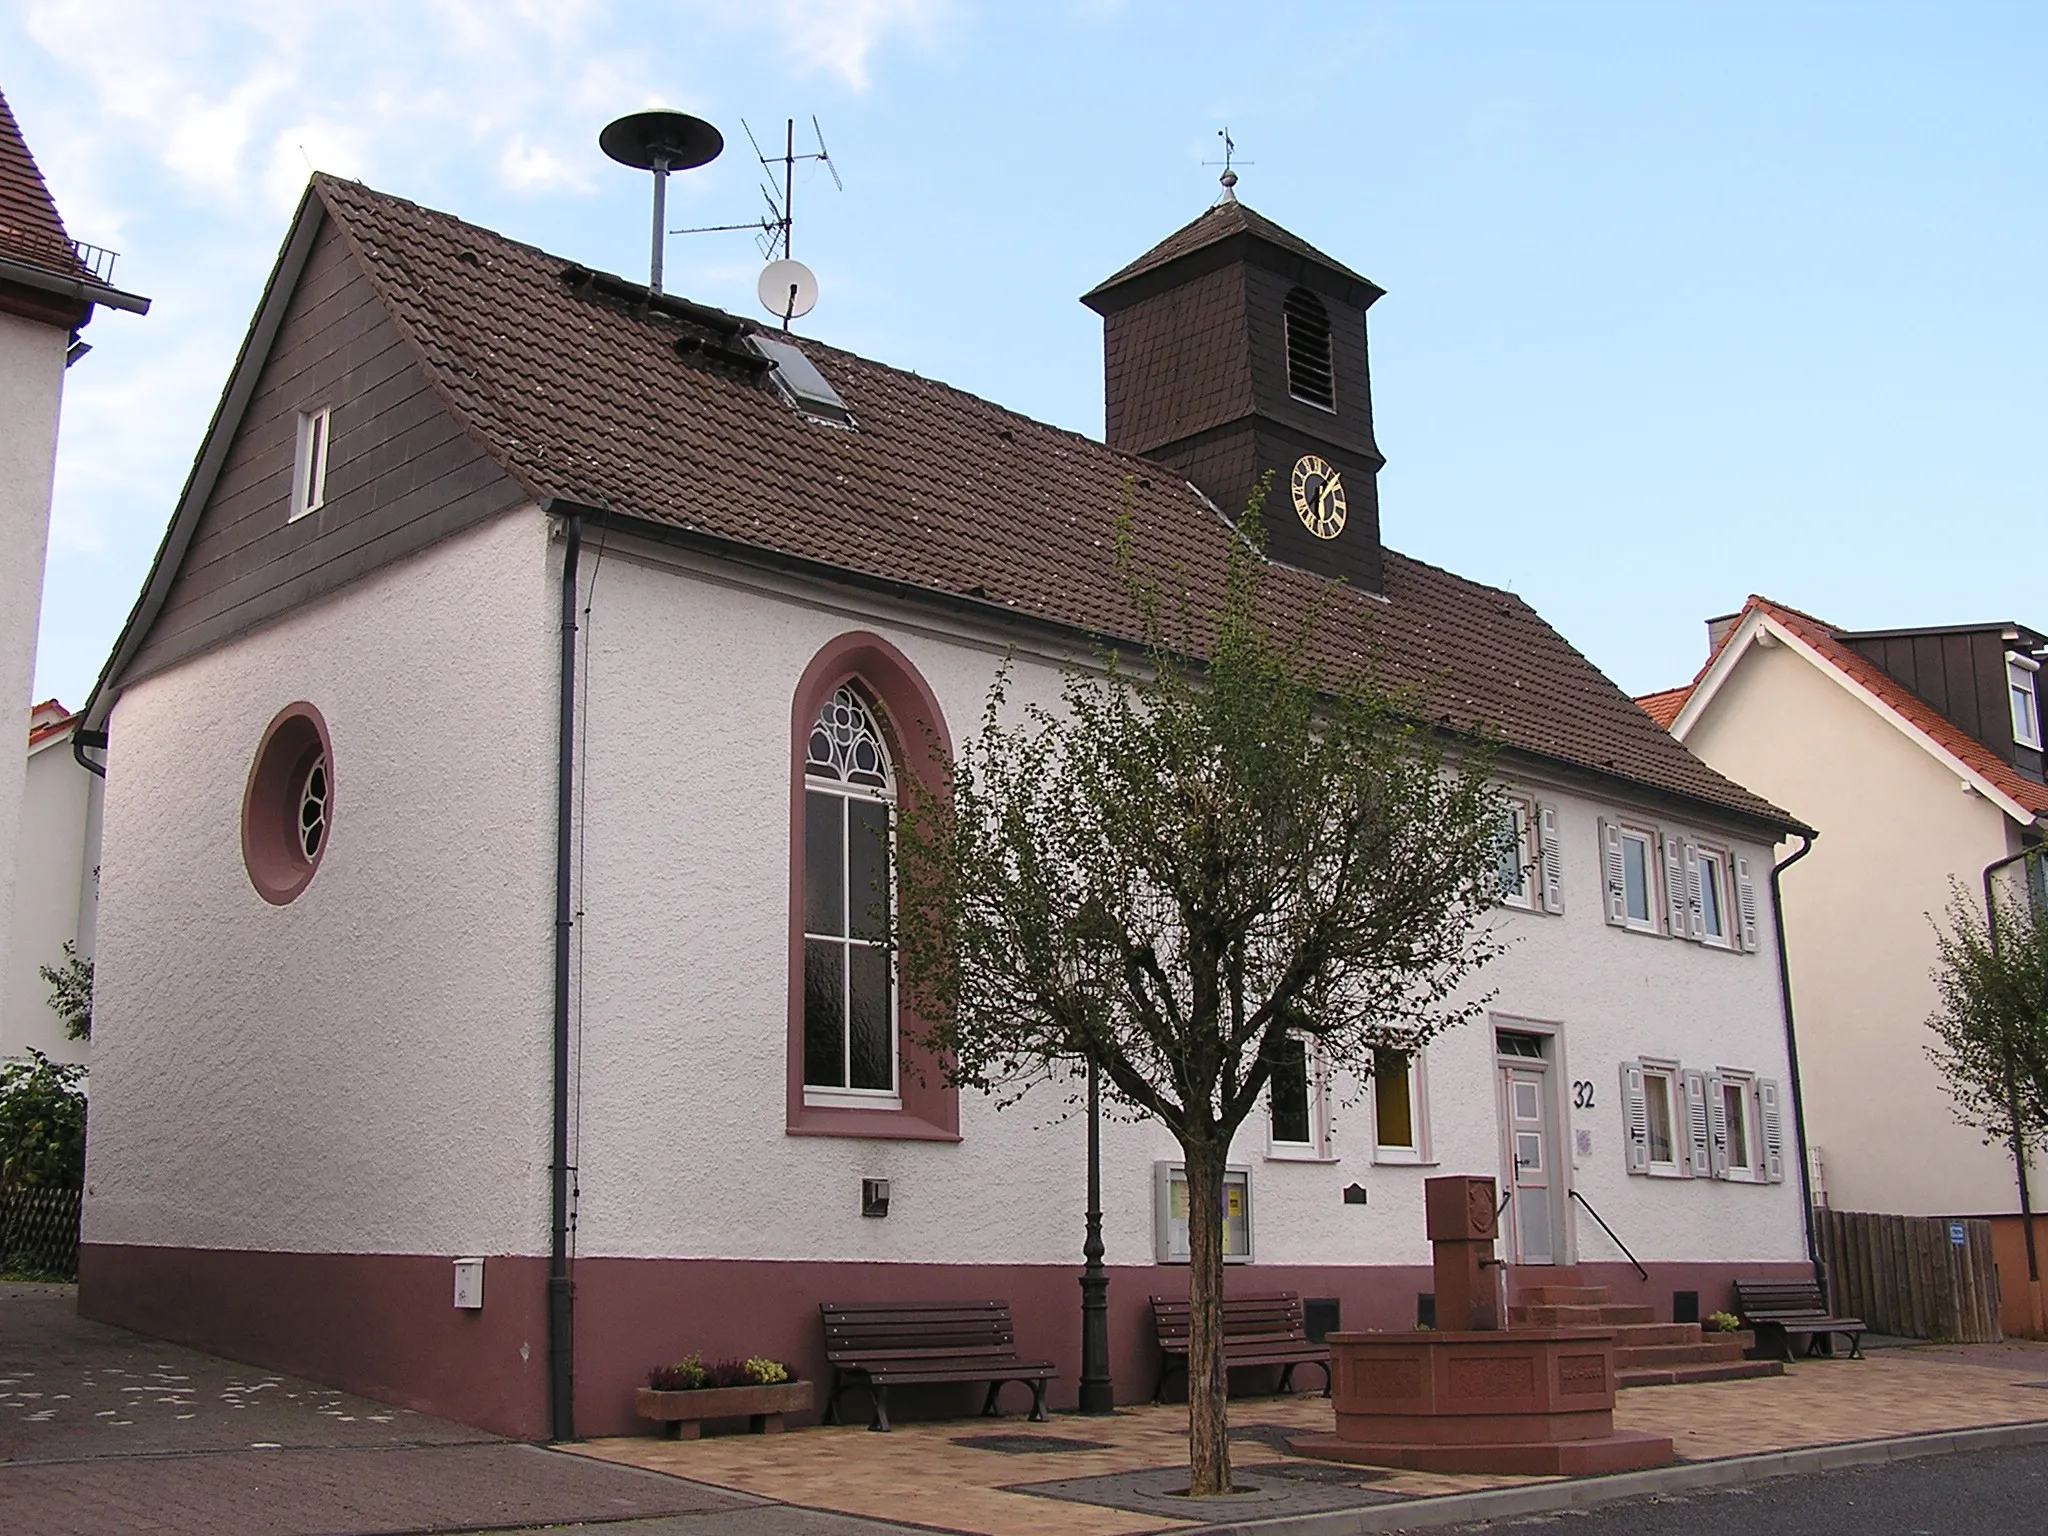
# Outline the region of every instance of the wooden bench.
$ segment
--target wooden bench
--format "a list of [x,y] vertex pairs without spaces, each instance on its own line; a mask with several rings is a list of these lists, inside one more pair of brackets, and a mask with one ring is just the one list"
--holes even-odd
[[1817,1281],[1773,1281],[1737,1280],[1734,1285],[1738,1313],[1744,1323],[1756,1331],[1759,1351],[1769,1353],[1789,1363],[1794,1359],[1793,1338],[1806,1335],[1808,1341],[1805,1353],[1810,1358],[1821,1351],[1823,1344],[1832,1355],[1834,1334],[1847,1335],[1850,1343],[1850,1359],[1861,1359],[1860,1340],[1867,1327],[1860,1319],[1832,1317],[1826,1309],[1821,1288]]
[[839,1402],[844,1391],[864,1387],[871,1396],[874,1417],[869,1429],[884,1433],[890,1429],[887,1407],[888,1390],[893,1385],[987,1382],[988,1388],[982,1414],[996,1417],[999,1387],[1012,1380],[1028,1383],[1034,1396],[1029,1420],[1046,1423],[1045,1387],[1058,1373],[1051,1362],[1022,1360],[1016,1352],[1012,1319],[1007,1302],[821,1304],[827,1359],[834,1372],[824,1418],[828,1424],[840,1424]]
[[[1302,1302],[1297,1292],[1227,1296],[1224,1302],[1223,1343],[1225,1366],[1280,1366],[1279,1392],[1291,1391],[1293,1370],[1300,1364],[1316,1364],[1324,1374],[1323,1396],[1330,1396],[1330,1353],[1327,1345],[1310,1340],[1306,1333]],[[1151,1305],[1162,1359],[1153,1402],[1163,1402],[1170,1373],[1177,1369],[1185,1373],[1189,1348],[1190,1308],[1186,1299],[1152,1296]]]

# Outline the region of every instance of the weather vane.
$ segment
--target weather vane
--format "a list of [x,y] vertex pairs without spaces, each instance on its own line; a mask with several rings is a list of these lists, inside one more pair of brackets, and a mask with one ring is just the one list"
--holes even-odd
[[[1220,161],[1202,162],[1206,166],[1222,165],[1223,169],[1219,180],[1223,189],[1219,202],[1235,201],[1234,189],[1240,180],[1234,168],[1235,158],[1234,143],[1227,126],[1218,130],[1218,136],[1223,142],[1224,158]],[[1244,160],[1243,164],[1250,165],[1256,163]]]

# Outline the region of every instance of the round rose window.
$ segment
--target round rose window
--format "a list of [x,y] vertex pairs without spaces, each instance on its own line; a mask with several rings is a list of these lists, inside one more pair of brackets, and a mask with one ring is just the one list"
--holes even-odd
[[331,836],[334,808],[332,753],[324,720],[312,704],[301,702],[288,706],[271,722],[256,753],[245,792],[242,822],[242,842],[246,868],[256,891],[267,901],[280,906],[294,900],[313,879]]

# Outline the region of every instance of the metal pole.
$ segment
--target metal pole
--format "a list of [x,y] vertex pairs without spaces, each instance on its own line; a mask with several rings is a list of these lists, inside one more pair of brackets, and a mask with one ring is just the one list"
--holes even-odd
[[1079,1282],[1082,1290],[1082,1357],[1079,1396],[1079,1411],[1090,1414],[1114,1413],[1110,1366],[1107,1303],[1108,1276],[1102,1262],[1104,1254],[1100,1189],[1100,1103],[1099,1068],[1091,1056],[1088,1069],[1087,1206],[1083,1272]]
[[556,826],[556,878],[552,1054],[553,1102],[550,1184],[551,1241],[548,1286],[548,1322],[550,1438],[557,1442],[575,1439],[573,1405],[574,1300],[570,1268],[570,1186],[572,1173],[569,1162],[571,941],[573,925],[572,881],[577,572],[583,525],[580,515],[567,518],[562,572]]
[[[2011,1151],[2015,1164],[2028,1263],[2028,1274],[2036,1325],[2040,1325],[2040,1273],[2031,1203],[2028,1168],[2022,1128],[2015,1062],[2008,1047],[2006,1064]],[[2002,867],[2033,857],[2039,850],[2028,849],[1995,861],[1985,867],[1982,877],[1991,950],[1994,961],[2001,958],[2000,937],[1996,918],[1993,873]]]
[[1784,1020],[1803,1218],[1803,1230],[1810,1262],[1824,1290],[1829,1283],[1815,1228],[1809,1145],[1803,1095],[1803,1085],[1795,1023],[1781,881],[1785,872],[1811,852],[1819,833],[1800,833],[1801,848],[1772,866],[1770,881],[1782,1011]]
[[650,292],[657,295],[662,292],[665,225],[665,184],[669,169],[666,158],[656,157],[652,167],[654,178],[653,217],[651,235]]

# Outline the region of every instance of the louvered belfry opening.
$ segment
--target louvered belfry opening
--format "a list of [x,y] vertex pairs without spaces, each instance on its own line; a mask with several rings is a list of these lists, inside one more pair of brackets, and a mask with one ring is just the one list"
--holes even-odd
[[1289,391],[1294,398],[1334,412],[1335,408],[1329,318],[1323,302],[1306,288],[1294,287],[1284,299],[1284,314]]

